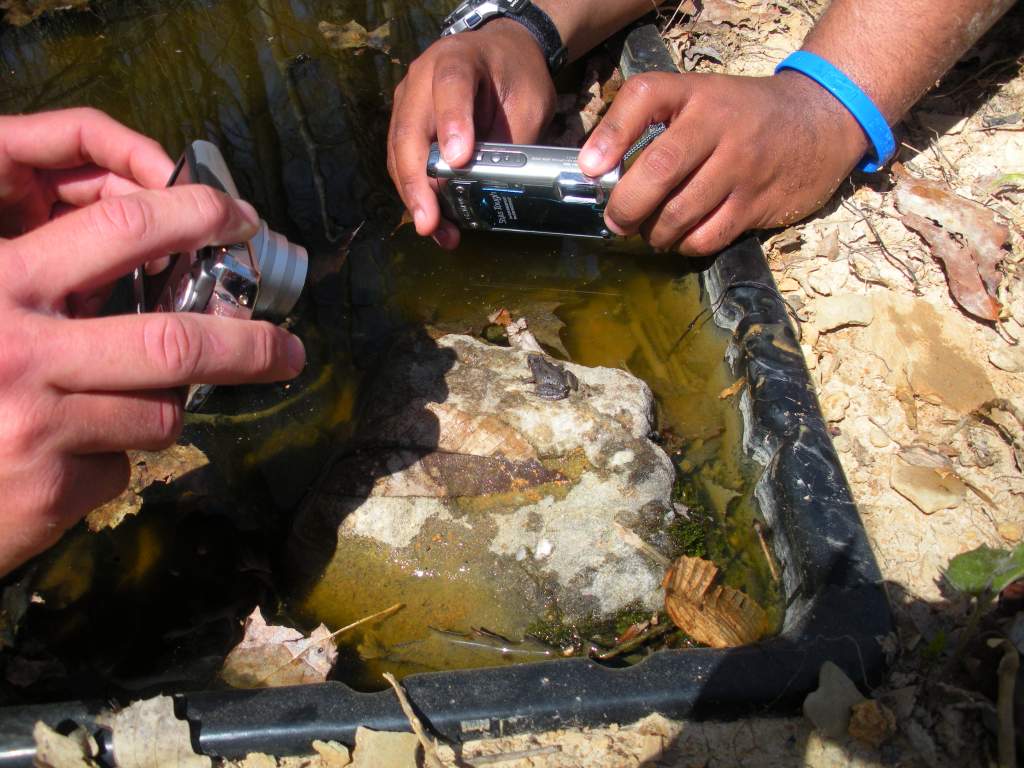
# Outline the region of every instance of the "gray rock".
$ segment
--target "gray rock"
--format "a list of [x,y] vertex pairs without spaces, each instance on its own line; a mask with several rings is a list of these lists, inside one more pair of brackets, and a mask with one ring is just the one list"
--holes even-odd
[[[662,568],[618,534],[616,523],[634,531],[656,547],[664,544],[662,529],[671,505],[674,469],[667,455],[647,438],[654,428],[654,400],[648,385],[624,371],[563,363],[579,379],[579,388],[557,402],[536,396],[525,353],[455,334],[432,340],[423,335],[391,349],[383,366],[364,386],[368,395],[352,448],[337,459],[296,518],[289,555],[307,578],[316,579],[314,602],[319,607],[361,588],[377,590],[376,603],[383,608],[392,594],[408,606],[398,617],[410,628],[434,626],[464,630],[477,625],[518,638],[532,618],[609,617],[631,604],[657,609],[662,600]],[[439,588],[426,589],[431,578]],[[379,583],[359,584],[368,577]]]
[[846,736],[850,721],[852,707],[866,699],[853,683],[837,665],[827,660],[822,666],[819,675],[819,687],[806,697],[803,706],[803,713],[821,733],[830,738],[838,739]]

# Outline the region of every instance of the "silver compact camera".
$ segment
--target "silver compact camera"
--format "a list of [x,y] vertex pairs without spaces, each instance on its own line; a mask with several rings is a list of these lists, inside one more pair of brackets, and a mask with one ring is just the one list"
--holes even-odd
[[453,168],[442,159],[437,142],[431,145],[427,167],[428,176],[441,180],[440,195],[445,215],[465,229],[608,239],[614,235],[604,224],[604,210],[612,191],[633,158],[666,129],[660,122],[649,127],[645,133],[627,152],[617,167],[599,178],[584,175],[578,165],[579,150],[559,147],[492,143],[475,144],[472,162],[464,168]]
[[[207,246],[193,252],[172,254],[167,265],[157,273],[148,273],[145,267],[137,268],[133,274],[136,308],[138,312],[196,312],[234,318],[281,320],[295,307],[306,279],[309,258],[305,249],[271,230],[261,218],[258,232],[249,240],[241,243]],[[229,170],[218,148],[210,142],[198,140],[186,147],[173,172],[167,186],[201,183],[213,187],[235,198],[240,197]],[[185,408],[190,411],[198,410],[213,389],[213,385],[197,384],[189,388]]]

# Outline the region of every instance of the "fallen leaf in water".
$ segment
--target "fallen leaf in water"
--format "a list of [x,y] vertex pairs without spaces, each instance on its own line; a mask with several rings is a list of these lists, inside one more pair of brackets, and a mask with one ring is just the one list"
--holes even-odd
[[1009,239],[1009,228],[996,222],[994,213],[982,205],[959,196],[934,181],[914,177],[897,163],[894,168],[898,181],[895,191],[895,204],[907,226],[918,233],[928,244],[934,255],[943,262],[952,295],[960,306],[975,317],[990,321],[997,321],[1001,307],[996,298],[1001,277],[998,267],[1005,254],[1003,247]]
[[541,354],[547,354],[537,341],[532,332],[528,328],[526,318],[520,318],[510,323],[506,326],[506,330],[510,346],[520,349],[526,352],[533,352]]
[[665,593],[665,608],[674,623],[694,640],[715,648],[733,647],[758,641],[767,631],[767,617],[764,610],[749,596],[728,586],[712,584],[720,571],[713,562],[694,557],[680,556],[668,570],[662,582]]
[[52,11],[61,11],[86,7],[91,0],[3,0],[0,4],[0,8],[4,13],[4,21],[14,26],[24,26],[43,14]]
[[66,736],[61,734],[38,720],[33,729],[33,737],[36,748],[36,754],[33,763],[34,768],[93,768],[99,765],[92,758],[98,755],[98,746],[94,738],[81,727]]
[[[108,528],[116,528],[125,518],[137,514],[142,508],[144,492],[152,486],[169,484],[209,465],[209,460],[203,452],[193,445],[178,444],[158,452],[128,451],[131,468],[131,476],[128,488],[116,498],[93,510],[86,517],[86,524],[91,531],[95,532]],[[197,477],[190,478],[189,486],[181,488],[182,493],[189,492],[204,493],[204,483]]]
[[327,21],[321,21],[318,26],[320,32],[331,46],[337,49],[354,49],[358,50],[370,48],[386,53],[390,50],[389,40],[390,30],[388,21],[373,30],[369,31],[356,21],[352,20],[345,24],[340,26]]
[[269,687],[324,682],[336,662],[338,654],[335,644],[327,627],[321,624],[307,637],[294,628],[267,624],[257,606],[246,620],[243,639],[225,658],[221,676],[226,683],[237,688]]
[[729,386],[723,389],[718,395],[719,399],[727,399],[732,397],[737,394],[746,382],[746,377],[741,377],[734,382]]
[[0,651],[6,647],[13,647],[20,623],[33,599],[31,587],[35,573],[34,567],[17,582],[5,586],[0,594]]
[[104,713],[96,717],[96,724],[112,731],[112,744],[118,768],[211,768],[211,758],[194,753],[192,746],[189,723],[176,717],[173,698],[169,696],[158,696],[153,698],[136,702],[122,710]]
[[505,327],[512,323],[512,318],[508,309],[503,307],[488,315],[488,322]]

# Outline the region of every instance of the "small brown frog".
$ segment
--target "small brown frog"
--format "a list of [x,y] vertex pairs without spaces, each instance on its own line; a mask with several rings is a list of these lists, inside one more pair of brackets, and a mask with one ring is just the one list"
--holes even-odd
[[543,399],[558,400],[566,398],[570,392],[578,390],[579,384],[577,377],[560,365],[539,354],[531,354],[526,358],[533,377],[532,381],[536,386],[536,394]]

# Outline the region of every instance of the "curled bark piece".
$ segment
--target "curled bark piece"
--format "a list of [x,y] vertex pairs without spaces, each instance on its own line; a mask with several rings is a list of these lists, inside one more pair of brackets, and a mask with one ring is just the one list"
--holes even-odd
[[720,571],[714,563],[698,558],[682,556],[668,569],[662,584],[666,592],[665,609],[675,624],[695,640],[715,648],[732,647],[755,642],[765,635],[768,623],[765,611],[749,596],[728,586],[712,584]]

